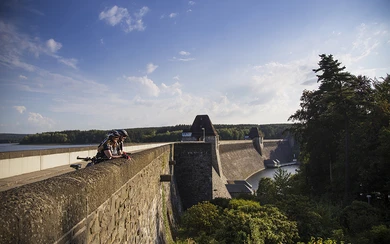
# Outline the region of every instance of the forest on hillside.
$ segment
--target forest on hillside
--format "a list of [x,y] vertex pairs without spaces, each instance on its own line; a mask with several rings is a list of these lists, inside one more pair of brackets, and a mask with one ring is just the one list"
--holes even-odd
[[24,137],[28,135],[29,134],[25,134],[7,133],[0,133],[0,143],[17,143],[21,141]]
[[[59,144],[65,143],[70,144],[92,144],[101,142],[110,131],[98,130],[90,130],[86,131],[74,130],[67,130],[65,131],[47,132],[27,135],[20,140],[20,144],[50,144],[48,143]],[[252,127],[257,127],[265,139],[279,139],[285,137],[285,131],[291,127],[291,124],[278,124],[258,125],[254,124],[230,125],[216,124],[214,127],[219,135],[221,140],[243,140]],[[180,141],[183,130],[189,130],[192,125],[180,125],[160,127],[136,128],[125,129],[128,133],[129,137],[127,137],[126,142],[138,143],[157,142],[169,142]]]
[[318,78],[319,88],[313,91],[303,90],[300,107],[289,119],[294,122],[290,130],[300,145],[300,168],[297,174],[292,175],[280,168],[272,178],[263,178],[259,181],[256,195],[249,195],[236,199],[215,199],[211,201],[199,203],[186,210],[181,220],[181,225],[176,232],[178,243],[282,243],[337,244],[342,243],[365,244],[390,244],[390,75],[379,79],[353,75],[337,60],[331,55],[323,54],[315,72]]

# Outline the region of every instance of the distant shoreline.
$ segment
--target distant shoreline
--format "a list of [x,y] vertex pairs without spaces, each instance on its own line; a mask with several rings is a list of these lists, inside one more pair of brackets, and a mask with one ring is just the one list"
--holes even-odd
[[81,147],[96,146],[99,144],[29,144],[9,143],[0,143],[0,152],[4,153],[5,152],[21,151],[32,150],[41,150],[59,148],[64,148]]

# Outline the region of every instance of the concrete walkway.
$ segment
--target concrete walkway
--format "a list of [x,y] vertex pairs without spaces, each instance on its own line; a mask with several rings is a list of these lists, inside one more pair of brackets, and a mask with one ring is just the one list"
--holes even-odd
[[[24,174],[11,177],[5,178],[0,179],[0,192],[8,190],[17,187],[35,182],[44,180],[52,177],[70,172],[76,170],[67,165],[63,165],[65,166],[61,166],[48,169]],[[83,168],[85,167],[88,162],[81,162]]]

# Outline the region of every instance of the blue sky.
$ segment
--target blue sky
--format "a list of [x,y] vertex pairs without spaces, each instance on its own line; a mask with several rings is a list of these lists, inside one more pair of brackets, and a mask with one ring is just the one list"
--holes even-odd
[[384,76],[390,72],[390,18],[388,14],[390,4],[389,0],[324,1],[308,0],[262,1],[258,0],[140,1],[109,1],[87,0],[78,1],[28,0],[5,0],[0,3],[0,133],[36,133],[48,131],[129,128],[191,124],[197,114],[208,114],[214,124],[255,124],[286,123],[288,119],[299,107],[299,99],[304,89],[312,90],[318,87],[312,68],[317,68],[320,53],[332,54],[355,75],[366,75],[372,78]]

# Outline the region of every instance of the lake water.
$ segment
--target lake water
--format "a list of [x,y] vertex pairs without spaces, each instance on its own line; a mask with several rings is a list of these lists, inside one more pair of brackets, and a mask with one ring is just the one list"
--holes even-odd
[[[267,168],[253,175],[246,180],[248,183],[252,185],[253,190],[257,190],[260,179],[265,177],[272,178],[273,178],[277,168]],[[281,167],[281,169],[286,170],[288,173],[295,174],[297,169],[299,169],[299,165],[289,165],[291,166],[287,166]]]
[[0,143],[0,152],[18,151],[31,150],[41,150],[45,149],[64,148],[82,147],[93,146],[97,146],[97,144],[92,144],[72,145],[21,145],[17,143]]

